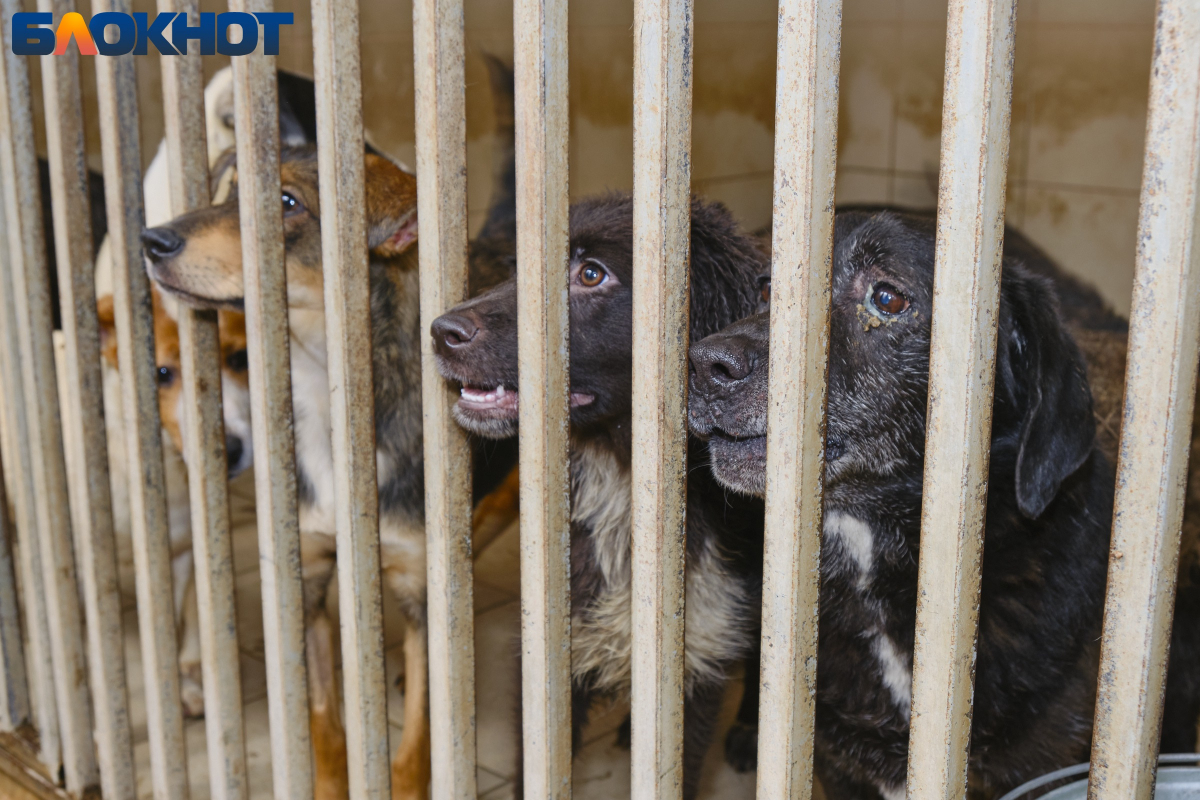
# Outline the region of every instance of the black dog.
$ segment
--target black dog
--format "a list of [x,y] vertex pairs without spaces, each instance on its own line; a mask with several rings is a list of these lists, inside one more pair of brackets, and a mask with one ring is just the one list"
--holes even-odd
[[[615,195],[575,204],[570,212],[570,342],[572,513],[571,549],[573,716],[576,746],[593,699],[626,693],[630,678],[630,490],[632,343],[632,205],[629,197]],[[712,732],[728,666],[745,655],[756,639],[761,569],[761,503],[748,498],[727,498],[707,469],[691,469],[688,488],[687,574],[685,798],[694,797],[702,759]],[[436,320],[432,329],[442,374],[464,385],[455,416],[467,429],[492,438],[513,436],[517,422],[517,292],[514,279],[460,306]],[[696,200],[692,204],[691,271],[691,338],[696,341],[754,310],[759,298],[758,277],[766,266],[754,240],[742,235],[724,208]],[[705,464],[704,445],[693,440],[688,452],[692,466]]]
[[[899,797],[905,786],[925,425],[935,225],[931,217],[848,211],[836,220],[826,453],[827,463],[818,668],[816,757],[819,775],[829,797]],[[1086,758],[1090,738],[1113,487],[1112,469],[1094,446],[1096,428],[1083,357],[1060,321],[1051,284],[1011,260],[1005,264],[1002,283],[971,758],[973,776],[987,794]],[[723,485],[755,496],[764,493],[768,316],[761,313],[693,346],[690,420],[694,432],[708,438],[714,473]]]

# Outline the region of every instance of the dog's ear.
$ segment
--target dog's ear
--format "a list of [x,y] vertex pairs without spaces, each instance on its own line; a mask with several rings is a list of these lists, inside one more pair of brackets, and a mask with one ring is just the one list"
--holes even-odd
[[114,368],[118,368],[118,361],[115,322],[115,314],[112,295],[104,295],[97,300],[97,313],[99,325],[99,338],[102,357]]
[[1063,482],[1082,466],[1093,450],[1096,426],[1083,357],[1060,320],[1052,284],[1018,269],[1006,269],[997,369],[997,397],[1005,396],[1013,403],[1018,421],[1015,484],[1018,507],[1024,516],[1037,519],[1056,496]]
[[380,156],[368,154],[365,158],[365,180],[366,220],[369,250],[383,257],[400,255],[417,241],[417,209],[416,180],[414,176],[402,170],[389,160]]

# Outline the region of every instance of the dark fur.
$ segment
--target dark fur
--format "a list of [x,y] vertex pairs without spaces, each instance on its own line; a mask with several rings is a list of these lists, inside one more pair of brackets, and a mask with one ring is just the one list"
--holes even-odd
[[[593,398],[585,404],[574,406],[571,413],[573,479],[572,496],[576,502],[588,490],[589,464],[600,458],[613,458],[627,474],[631,452],[632,334],[632,205],[629,196],[612,195],[574,204],[570,214],[571,325],[570,344],[571,392]],[[695,199],[692,204],[691,275],[691,337],[697,340],[755,309],[759,294],[758,277],[766,265],[754,242],[741,234],[725,208]],[[746,607],[737,610],[747,630],[756,625],[761,567],[761,504],[748,498],[727,497],[703,466],[708,456],[702,443],[692,439],[689,450],[687,551],[690,569],[705,548],[716,546],[729,568],[729,596],[746,596]],[[516,282],[511,279],[482,296],[457,307],[435,322],[433,332],[442,374],[471,387],[517,387]],[[724,682],[708,676],[692,685],[685,701],[685,797],[693,798]],[[606,591],[606,580],[598,565],[596,532],[577,520],[571,526],[571,584],[573,617],[586,619],[598,597]],[[593,701],[610,691],[594,673],[576,674],[573,686],[573,723],[576,745]],[[459,422],[479,434],[496,437],[511,436],[516,430],[515,413],[478,414],[457,409]],[[590,290],[579,282],[578,270],[591,261],[603,263],[610,278]],[[720,671],[745,652],[749,644],[732,648]]]
[[[1088,756],[1112,503],[1112,468],[1094,444],[1095,424],[1083,357],[1059,319],[1052,285],[1009,258],[1003,272],[971,756],[973,783],[989,795]],[[885,687],[879,659],[869,646],[875,631],[884,632],[911,665],[923,463],[934,231],[931,217],[859,211],[839,214],[836,222],[827,441],[826,534],[823,539],[816,757],[824,788],[830,797],[879,797],[878,787],[904,785],[909,718]],[[763,313],[693,346],[692,429],[712,437],[714,469],[727,486],[761,495],[765,448],[768,316]],[[841,513],[865,521],[872,534],[869,584],[858,586],[858,567],[827,523]],[[890,282],[910,300],[909,309],[873,328],[862,307],[873,282]],[[1102,303],[1082,304],[1067,296],[1087,325],[1110,325]],[[1183,720],[1171,726],[1174,748],[1195,746]],[[1186,695],[1191,676],[1175,674],[1169,694]],[[1179,614],[1188,615],[1192,594],[1182,593]],[[1022,239],[1006,252],[1030,255]],[[1078,283],[1070,291],[1090,292]]]

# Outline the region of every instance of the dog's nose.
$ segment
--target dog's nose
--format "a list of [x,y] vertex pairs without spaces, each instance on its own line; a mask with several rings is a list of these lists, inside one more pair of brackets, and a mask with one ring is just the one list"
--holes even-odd
[[169,227],[158,227],[144,230],[141,235],[145,252],[154,261],[163,260],[175,256],[184,248],[185,240]]
[[240,437],[226,435],[226,442],[227,468],[230,477],[232,477],[241,471],[241,463],[244,450],[244,445],[243,441]]
[[438,353],[442,355],[448,355],[469,345],[474,341],[479,332],[479,326],[471,317],[463,313],[450,312],[435,319],[431,327],[431,331]]
[[719,336],[702,340],[691,347],[689,352],[690,376],[693,388],[704,394],[725,390],[743,381],[753,373],[757,364],[757,357],[750,347],[748,341],[739,336]]

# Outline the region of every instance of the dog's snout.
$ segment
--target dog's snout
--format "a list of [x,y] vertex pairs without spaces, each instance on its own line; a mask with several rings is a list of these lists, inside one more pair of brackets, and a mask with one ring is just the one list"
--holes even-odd
[[432,324],[431,331],[437,351],[444,356],[452,352],[468,346],[475,340],[479,333],[479,326],[468,314],[451,312],[438,317]]
[[694,388],[703,393],[716,392],[733,386],[743,381],[753,373],[757,364],[757,355],[743,337],[718,337],[704,340],[692,346],[689,355],[691,380]]
[[145,252],[153,260],[157,261],[173,257],[183,250],[186,241],[178,233],[167,227],[158,227],[144,230],[141,234],[141,238]]

